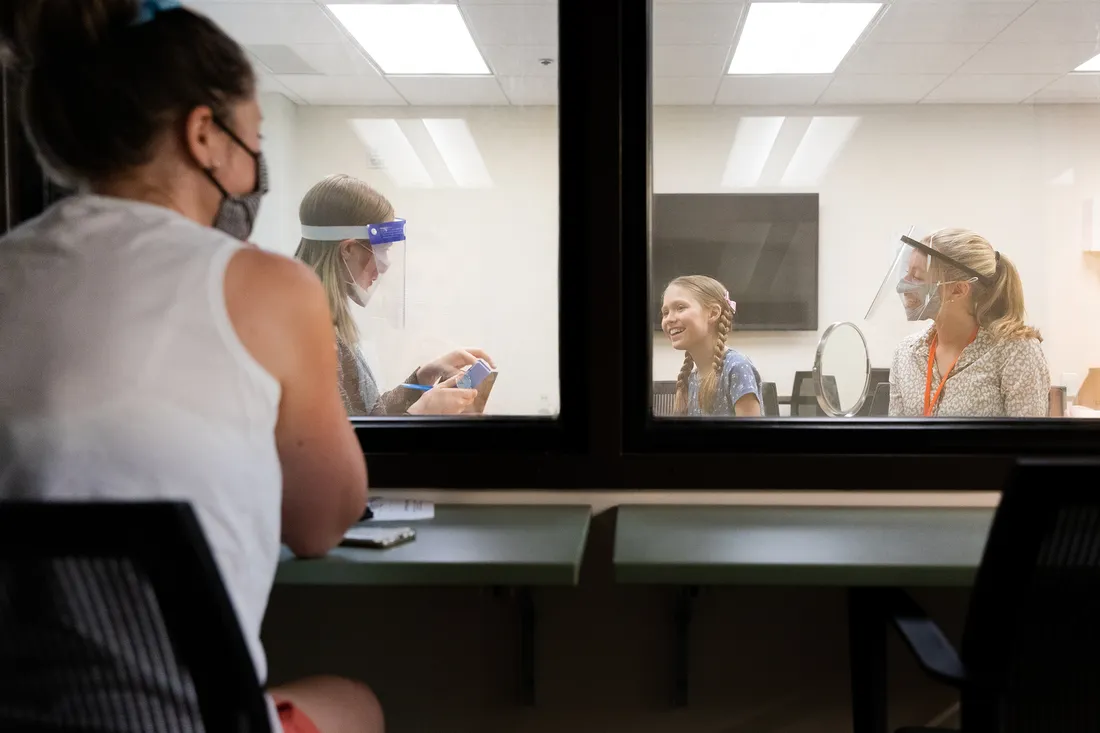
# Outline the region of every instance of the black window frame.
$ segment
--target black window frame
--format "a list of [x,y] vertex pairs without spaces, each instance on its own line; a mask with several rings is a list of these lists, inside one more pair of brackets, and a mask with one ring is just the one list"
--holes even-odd
[[622,156],[622,213],[623,351],[626,363],[646,365],[623,373],[623,443],[626,460],[654,465],[678,455],[684,464],[696,466],[697,478],[684,488],[917,490],[999,489],[1017,456],[1079,456],[1100,453],[1100,421],[1057,419],[981,420],[908,420],[873,418],[773,418],[717,420],[655,418],[652,412],[652,335],[650,307],[650,272],[652,177],[652,0],[623,5]]
[[[372,486],[392,488],[568,488],[582,483],[589,487],[613,485],[621,457],[616,354],[608,353],[618,342],[619,144],[619,2],[592,3],[581,0],[558,0],[559,159],[558,352],[560,413],[555,417],[384,417],[351,419],[367,459]],[[522,379],[523,364],[502,365],[509,379]],[[601,353],[606,359],[610,381],[592,363]]]

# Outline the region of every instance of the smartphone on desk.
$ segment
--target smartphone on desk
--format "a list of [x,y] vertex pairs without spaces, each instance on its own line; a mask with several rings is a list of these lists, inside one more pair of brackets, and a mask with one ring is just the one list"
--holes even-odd
[[415,530],[409,527],[363,527],[357,526],[348,529],[344,534],[342,545],[348,546],[384,549],[408,542],[414,539],[416,535]]

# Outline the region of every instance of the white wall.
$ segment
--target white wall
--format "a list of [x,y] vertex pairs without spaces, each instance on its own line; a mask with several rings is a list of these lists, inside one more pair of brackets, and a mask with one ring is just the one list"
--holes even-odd
[[[810,191],[820,192],[819,332],[733,333],[730,343],[753,359],[765,380],[777,382],[780,394],[789,392],[795,370],[810,370],[819,333],[834,321],[854,321],[867,333],[873,365],[887,367],[896,341],[913,328],[896,307],[869,323],[862,320],[889,264],[898,231],[913,224],[931,228],[962,225],[979,231],[1016,262],[1023,276],[1030,320],[1042,329],[1054,382],[1074,387],[1090,366],[1100,366],[1100,329],[1087,327],[1091,316],[1100,313],[1100,253],[1082,253],[1082,214],[1085,201],[1100,195],[1100,106],[942,106],[819,109],[657,108],[654,115],[653,171],[655,192]],[[557,111],[549,108],[402,108],[294,107],[280,97],[265,98],[265,149],[271,160],[276,198],[266,201],[256,239],[264,246],[291,253],[297,241],[297,203],[312,183],[332,172],[347,172],[379,187],[408,221],[408,324],[403,334],[363,321],[381,361],[385,384],[395,384],[419,363],[456,346],[483,346],[498,360],[502,371],[489,408],[499,414],[528,414],[557,409]],[[742,115],[787,117],[756,187],[738,189],[722,187],[727,158]],[[795,188],[779,183],[813,116],[857,116],[859,124],[819,177]],[[465,119],[492,183],[476,189],[458,186],[419,120],[426,118]],[[385,170],[351,129],[353,119],[395,119],[424,167],[419,176]],[[683,357],[655,333],[653,362],[655,379],[674,379]]]
[[269,193],[262,202],[259,215],[253,231],[252,241],[264,248],[292,256],[297,246],[298,240],[294,233],[298,223],[297,214],[297,201],[294,197],[295,184],[294,147],[298,106],[280,94],[269,93],[261,95],[263,151],[269,175]]

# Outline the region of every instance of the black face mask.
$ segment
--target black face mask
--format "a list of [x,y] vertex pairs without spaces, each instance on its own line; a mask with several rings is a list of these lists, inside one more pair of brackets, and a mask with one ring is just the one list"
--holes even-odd
[[255,166],[255,187],[252,192],[241,195],[232,195],[220,184],[213,174],[213,169],[203,169],[207,176],[218,189],[223,197],[212,226],[242,241],[246,241],[251,233],[257,217],[262,197],[268,193],[268,175],[265,161],[262,152],[254,152],[225,124],[215,116],[214,121],[235,143],[252,156]]

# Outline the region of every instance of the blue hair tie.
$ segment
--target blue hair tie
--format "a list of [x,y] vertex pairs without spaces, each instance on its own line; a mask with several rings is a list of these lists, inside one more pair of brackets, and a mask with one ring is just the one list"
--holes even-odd
[[180,8],[181,4],[180,0],[140,0],[139,7],[139,13],[134,25],[140,25],[153,20],[158,13]]

